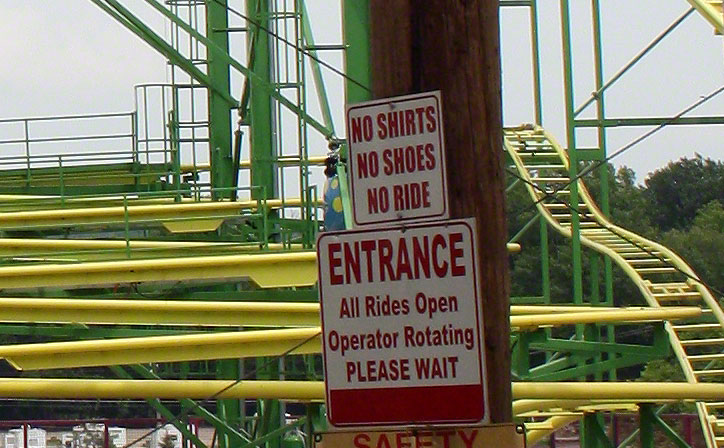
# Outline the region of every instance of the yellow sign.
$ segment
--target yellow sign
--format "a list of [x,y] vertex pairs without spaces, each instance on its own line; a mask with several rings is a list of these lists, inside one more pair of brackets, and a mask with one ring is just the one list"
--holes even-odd
[[512,424],[479,427],[441,428],[402,428],[392,431],[369,431],[361,430],[337,432],[330,432],[316,435],[315,448],[525,448],[525,438],[524,431]]

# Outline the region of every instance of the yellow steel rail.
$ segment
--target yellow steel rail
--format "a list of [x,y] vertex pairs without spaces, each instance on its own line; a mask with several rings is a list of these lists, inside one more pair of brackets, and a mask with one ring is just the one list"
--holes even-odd
[[[66,254],[56,258],[47,252],[36,260],[31,254],[51,248],[57,243],[56,249],[62,252],[66,250],[101,250],[105,249],[120,250],[125,247],[125,241],[53,240],[43,241],[0,239],[0,254],[12,253],[16,257],[27,255],[29,261],[46,261],[46,263],[21,266],[0,266],[0,283],[4,289],[47,287],[63,287],[140,282],[218,279],[250,279],[263,288],[311,286],[316,282],[317,276],[316,252],[277,252],[253,254],[186,257],[180,256],[141,260],[96,261],[68,264],[55,263],[65,261],[74,256]],[[130,241],[130,249],[162,249],[171,255],[183,249],[211,251],[217,252],[251,250],[252,246],[242,246],[222,243],[167,242]],[[282,245],[270,244],[270,249],[280,249]],[[85,258],[79,254],[76,258]]]
[[[318,303],[261,302],[234,302],[171,300],[136,300],[42,298],[0,298],[0,322],[84,323],[88,324],[149,325],[241,326],[266,326],[283,327],[320,326]],[[511,326],[515,328],[570,325],[583,322],[616,322],[625,323],[683,319],[700,316],[701,310],[695,307],[647,308],[605,308],[598,310],[588,307],[538,306],[532,307],[526,306],[518,307],[514,305],[511,309]]]
[[[218,398],[273,398],[291,400],[310,400],[319,401],[324,399],[324,383],[320,381],[277,381],[245,380],[229,387],[236,382],[228,380],[144,380],[0,378],[0,398],[73,398],[128,399],[160,398],[164,399],[207,398],[228,387]],[[566,382],[527,383],[514,382],[512,386],[513,406],[515,415],[521,415],[534,409],[579,409],[592,406],[622,407],[629,404],[703,400],[712,401],[724,399],[724,384],[718,383],[699,384],[660,382],[594,382],[588,383]]]
[[[564,399],[560,398],[552,399],[540,399],[518,398],[513,401],[513,412],[517,417],[538,416],[548,415],[552,416],[561,415],[565,413],[575,413],[605,407],[609,409],[631,409],[635,404],[636,400],[592,399]],[[677,400],[658,398],[656,403],[672,402]],[[568,383],[555,383],[558,384],[570,384]]]
[[550,418],[545,422],[551,427],[543,429],[538,429],[534,428],[526,431],[526,446],[533,446],[539,441],[553,433],[556,430],[580,419],[583,415],[574,415],[572,416],[566,415],[556,416]]
[[181,335],[47,343],[39,344],[20,344],[0,347],[0,358],[4,358],[18,370],[28,370],[117,365],[141,363],[186,361],[273,356],[279,356],[283,354],[309,354],[321,352],[320,328],[307,328],[268,330]]
[[111,261],[70,264],[46,264],[0,267],[0,283],[4,289],[50,287],[72,287],[76,286],[144,282],[229,279],[249,279],[263,288],[280,287],[311,286],[316,282],[317,276],[316,254],[312,252],[279,253],[168,258],[145,260]]
[[[99,366],[151,362],[166,362],[278,355],[308,338],[313,338],[295,353],[321,353],[320,327],[295,329],[196,334],[176,336],[165,336],[11,345],[0,346],[0,356],[19,369],[26,370]],[[1,320],[12,319],[15,314],[24,319],[39,315],[56,323],[57,318],[51,317],[56,306],[49,302],[58,301],[58,314],[70,317],[88,317],[97,320],[111,321],[116,315],[114,323],[123,323],[132,319],[149,320],[133,310],[134,301],[124,306],[113,301],[107,312],[97,308],[105,301],[88,301],[88,305],[83,310],[82,300],[33,300],[32,311],[22,305],[22,298],[6,301],[0,300],[0,308],[8,307]],[[511,316],[511,327],[572,325],[583,322],[629,322],[684,318],[698,315],[699,309],[690,307],[664,310],[614,311]],[[214,304],[178,303],[148,302],[138,307],[160,316],[159,312],[165,309],[172,310],[167,317],[159,318],[166,323],[213,322],[214,316],[202,317],[203,310],[213,309]],[[282,314],[283,309],[305,312],[307,320],[312,321],[312,306],[294,306],[282,308],[272,303],[264,312],[279,308],[278,322],[285,320],[287,314]],[[249,308],[251,303],[235,308],[233,303],[221,303],[222,309],[227,309],[230,315],[244,307]],[[43,305],[48,305],[46,310],[39,309]]]
[[175,399],[189,398],[196,399],[205,399],[211,397],[222,399],[244,399],[248,398],[271,399],[294,401],[322,401],[324,397],[324,383],[320,381],[280,381],[246,380],[237,383],[227,380],[137,380],[59,379],[11,378],[0,378],[0,397],[54,399],[60,398],[71,399],[93,398],[98,399],[142,399],[146,398]]
[[[238,382],[223,380],[122,380],[7,378],[0,378],[0,397],[9,398],[62,399],[180,399],[184,398],[205,399],[212,396],[225,399],[241,399],[250,398],[308,402],[324,400],[324,383],[320,381],[280,381],[246,380]],[[556,429],[579,419],[586,410],[606,410],[633,409],[634,403],[692,400],[721,400],[724,395],[724,384],[650,383],[513,383],[513,411],[518,418],[535,409],[551,409],[560,413],[541,423],[532,425],[525,435],[529,446],[548,435]],[[603,396],[612,401],[604,401],[588,398],[568,398],[589,394],[593,396]],[[554,398],[544,400],[533,400],[533,396],[550,396]],[[618,403],[607,397],[614,396],[620,397]]]
[[[132,249],[163,249],[167,250],[186,249],[207,249],[215,251],[224,250],[244,250],[253,246],[221,242],[177,241],[149,240],[132,240],[128,241],[120,240],[54,239],[4,238],[0,238],[0,256],[7,255],[42,253],[53,251],[110,250],[127,249],[127,245]],[[520,252],[521,246],[516,243],[508,243],[507,248],[510,253]],[[284,245],[277,243],[269,243],[268,248],[272,250],[284,249]]]
[[273,327],[316,327],[320,325],[319,307],[317,303],[265,302],[236,302],[164,300],[50,299],[10,298],[0,298],[0,322],[82,323],[87,324],[154,325],[234,326]]
[[[574,402],[576,408],[589,405],[604,404],[599,400],[610,400],[610,406],[619,406],[623,403],[654,403],[671,401],[724,400],[724,384],[718,383],[697,384],[662,382],[594,382],[586,383],[570,382],[560,383],[556,382],[526,383],[514,382],[511,387],[514,400],[528,400],[539,399],[550,400],[551,407],[564,408]],[[156,398],[178,399],[183,398],[206,398],[235,382],[227,380],[137,380],[0,378],[0,397],[25,398]],[[218,398],[277,398],[319,400],[324,399],[324,387],[322,381],[273,381],[245,380],[226,391]],[[516,407],[514,402],[515,415],[531,411],[530,405]],[[257,387],[273,396],[258,395],[245,387]],[[284,393],[294,389],[294,394]],[[42,391],[41,385],[47,386]]]
[[636,402],[641,403],[656,402],[670,400],[681,400],[696,401],[700,400],[713,401],[724,400],[724,383],[653,382],[514,382],[512,386],[513,396],[517,399],[568,400],[603,400]]
[[[125,259],[154,258],[168,258],[228,254],[242,254],[261,251],[259,243],[178,241],[124,240],[85,240],[0,238],[0,258],[13,261],[45,263],[62,262],[84,262]],[[265,248],[269,251],[298,250],[304,249],[302,244],[268,243]]]
[[0,214],[0,230],[13,229],[43,228],[52,227],[64,227],[96,224],[150,222],[172,222],[181,219],[209,219],[234,216],[245,210],[258,210],[260,204],[268,209],[284,207],[297,207],[302,205],[301,199],[288,199],[283,201],[278,199],[273,199],[262,202],[256,201],[218,201],[178,203],[147,205],[134,205],[132,200],[125,206],[71,208],[25,211],[7,212]]
[[[687,380],[692,383],[699,382],[700,378],[724,375],[724,370],[709,368],[708,358],[696,357],[696,351],[705,346],[718,352],[724,351],[724,312],[718,302],[700,281],[692,269],[677,255],[666,247],[612,224],[597,207],[580,178],[576,182],[580,197],[579,203],[570,207],[566,204],[570,193],[567,187],[571,182],[569,175],[569,161],[566,153],[550,134],[538,126],[526,125],[520,127],[504,129],[504,144],[540,214],[560,233],[570,238],[573,231],[573,212],[579,215],[581,244],[610,257],[634,282],[651,307],[668,307],[681,304],[701,306],[708,316],[712,317],[716,322],[705,325],[681,325],[676,328],[667,322],[665,326],[672,348],[678,359]],[[717,447],[715,427],[724,425],[724,420],[718,420],[715,411],[710,411],[704,403],[697,403],[697,408],[707,444],[710,448]],[[547,191],[553,192],[558,201],[553,201],[545,195]],[[680,338],[679,332],[686,332],[686,346]],[[676,279],[672,280],[666,277],[674,275]],[[688,350],[694,349],[692,356]]]
[[724,34],[724,17],[722,11],[722,0],[687,0],[714,28],[717,34]]
[[651,308],[638,310],[634,309],[570,312],[551,314],[511,316],[511,327],[521,329],[549,326],[557,326],[594,323],[619,323],[685,319],[701,316],[701,309],[694,307],[679,307],[674,309],[661,309]]

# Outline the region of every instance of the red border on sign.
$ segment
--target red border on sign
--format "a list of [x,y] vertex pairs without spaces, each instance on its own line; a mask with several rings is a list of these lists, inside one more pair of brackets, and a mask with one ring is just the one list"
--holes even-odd
[[[370,226],[387,223],[396,222],[426,221],[444,217],[448,214],[447,206],[448,204],[446,174],[446,161],[443,153],[444,143],[444,127],[442,106],[437,95],[431,94],[427,95],[411,95],[388,98],[382,100],[365,102],[358,105],[351,106],[346,113],[346,123],[349,127],[350,116],[350,112],[357,109],[376,106],[382,104],[397,103],[401,103],[429,98],[433,98],[437,105],[440,118],[440,123],[439,144],[441,155],[441,169],[443,204],[443,209],[441,213],[432,215],[403,218],[394,217],[386,220],[368,222],[362,223],[358,222],[355,203],[354,186],[354,174],[350,173],[352,212],[353,220],[355,226]],[[353,158],[350,153],[349,162],[349,167],[353,170]]]
[[[405,229],[413,229],[461,225],[467,228],[472,240],[472,255],[475,311],[479,342],[478,347],[478,364],[481,383],[469,385],[451,385],[364,389],[340,389],[330,390],[325,380],[325,391],[328,419],[335,426],[382,426],[403,423],[436,424],[476,423],[484,420],[487,407],[486,376],[486,367],[483,363],[484,328],[481,323],[477,259],[477,240],[474,229],[471,225],[475,220],[453,220],[405,225]],[[385,232],[404,229],[401,227],[394,226],[387,228],[373,228],[321,233],[317,239],[318,277],[321,280],[320,242],[324,239],[344,235]],[[378,403],[393,403],[391,408],[396,412],[418,406],[414,417],[402,421],[400,416],[392,420],[372,402]],[[322,331],[322,350],[325,378],[328,370],[327,365],[324,313],[320,312]],[[362,421],[358,418],[353,418],[354,413],[363,412],[370,412],[375,416],[374,420]],[[319,284],[320,308],[324,302],[324,289],[320,280]],[[335,399],[341,399],[346,407],[337,409],[332,404]],[[459,409],[465,416],[458,420],[458,412],[447,408]],[[471,408],[478,409],[479,418],[469,417],[475,414]],[[436,404],[433,406],[425,406],[425,402]],[[447,417],[438,418],[443,411]],[[415,406],[409,406],[404,403],[415,403]],[[380,391],[384,391],[384,396],[378,395]],[[400,394],[391,399],[394,394]],[[432,399],[438,400],[437,404]]]
[[[329,390],[329,398],[337,403],[342,402],[346,405],[329,414],[330,422],[336,426],[402,424],[414,422],[459,423],[471,423],[481,421],[485,416],[483,401],[483,387],[479,384],[473,385],[439,386],[343,390]],[[375,415],[375,421],[360,420],[359,415]],[[439,415],[445,415],[448,419],[440,420]]]

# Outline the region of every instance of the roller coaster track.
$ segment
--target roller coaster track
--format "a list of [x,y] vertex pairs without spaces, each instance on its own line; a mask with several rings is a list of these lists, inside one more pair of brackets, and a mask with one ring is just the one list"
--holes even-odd
[[687,0],[697,11],[704,18],[714,27],[716,34],[720,35],[724,34],[724,17],[722,14],[722,0]]
[[[666,321],[665,326],[672,348],[689,383],[716,381],[724,377],[724,349],[724,313],[718,302],[700,281],[692,269],[678,256],[666,247],[612,224],[596,206],[581,179],[576,181],[579,194],[579,204],[570,205],[571,181],[567,154],[551,135],[538,126],[526,125],[520,127],[504,129],[504,145],[539,212],[553,228],[570,239],[573,234],[573,213],[578,214],[580,221],[580,238],[581,244],[611,258],[634,282],[650,306],[661,307],[692,305],[702,307],[702,318],[675,325]],[[697,402],[696,404],[707,447],[724,447],[724,403]]]

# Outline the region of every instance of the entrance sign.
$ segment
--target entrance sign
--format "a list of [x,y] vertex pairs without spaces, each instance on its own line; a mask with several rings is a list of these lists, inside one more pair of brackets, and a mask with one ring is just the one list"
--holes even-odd
[[326,393],[329,421],[336,426],[352,426],[416,424],[473,424],[487,421],[487,399],[483,353],[482,311],[479,305],[474,220],[468,219],[377,229],[322,233],[317,241]]
[[354,226],[358,227],[396,222],[407,222],[425,220],[443,220],[448,218],[447,194],[442,113],[440,91],[431,92],[371,101],[348,106],[346,113],[349,151],[350,183]]
[[525,448],[525,437],[524,429],[513,424],[502,424],[490,426],[436,429],[424,428],[413,430],[407,429],[395,431],[353,431],[331,432],[319,434],[315,444],[315,448],[419,448],[423,447],[438,448]]

